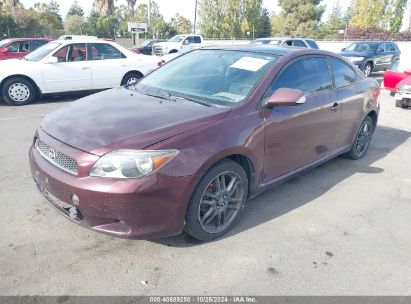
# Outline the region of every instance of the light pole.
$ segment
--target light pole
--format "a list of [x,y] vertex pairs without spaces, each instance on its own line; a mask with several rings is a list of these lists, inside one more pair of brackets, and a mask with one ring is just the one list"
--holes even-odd
[[195,7],[194,22],[194,34],[196,34],[196,28],[197,18],[197,14],[198,0],[195,0]]

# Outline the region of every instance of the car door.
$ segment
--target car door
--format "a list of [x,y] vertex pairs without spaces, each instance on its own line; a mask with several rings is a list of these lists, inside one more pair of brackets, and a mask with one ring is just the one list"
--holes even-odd
[[43,77],[47,93],[89,90],[93,89],[90,63],[87,59],[87,49],[86,44],[82,43],[74,44],[67,45],[54,52],[53,57],[57,58],[58,63],[43,63],[42,67],[43,71]]
[[388,69],[391,64],[391,53],[387,51],[387,44],[385,43],[381,43],[378,48],[377,51],[377,53],[376,70],[380,71]]
[[93,83],[93,89],[106,89],[120,86],[123,78],[128,71],[129,67],[129,62],[126,56],[120,51],[112,45],[105,43],[93,43],[89,45],[89,52],[91,56],[91,64]]
[[10,59],[21,58],[27,55],[30,51],[30,42],[28,41],[23,41],[18,41],[14,42],[7,47],[8,51],[7,54],[7,58]]
[[339,108],[341,115],[339,127],[334,142],[334,146],[342,148],[351,146],[353,138],[358,128],[358,122],[362,121],[363,109],[363,103],[364,95],[367,92],[365,88],[358,84],[359,79],[358,79],[357,74],[351,67],[344,62],[333,57],[328,57],[327,59],[332,72],[337,95]]
[[265,138],[264,181],[268,182],[273,179],[312,162],[326,156],[335,148],[333,144],[340,118],[340,113],[337,102],[337,97],[334,91],[329,69],[324,56],[306,56],[297,59],[288,64],[274,80],[264,97],[266,101],[278,88],[287,88],[298,89],[304,92],[306,96],[306,102],[300,105],[286,106],[276,106],[269,111],[265,111]]

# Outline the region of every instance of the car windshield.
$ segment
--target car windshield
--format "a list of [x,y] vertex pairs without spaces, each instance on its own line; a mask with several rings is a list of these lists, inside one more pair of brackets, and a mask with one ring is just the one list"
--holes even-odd
[[149,45],[152,41],[151,40],[148,40],[144,41],[141,45],[141,47],[145,47]]
[[185,37],[186,36],[177,35],[168,40],[170,42],[181,42]]
[[39,61],[43,59],[45,57],[51,52],[61,45],[62,44],[51,42],[44,45],[31,53],[24,57],[25,60],[30,61]]
[[0,41],[0,48],[9,43],[11,40],[7,39],[5,40]]
[[356,52],[365,53],[376,52],[377,46],[378,48],[379,43],[375,42],[362,42],[358,43],[353,43],[349,45],[349,46],[345,48],[345,51],[349,51]]
[[149,75],[138,83],[130,86],[128,88],[143,94],[159,97],[167,96],[173,99],[184,99],[195,102],[208,104],[210,106],[216,105],[233,107],[243,102],[254,89],[269,67],[277,60],[278,56],[239,51],[217,50],[195,50],[172,61]]

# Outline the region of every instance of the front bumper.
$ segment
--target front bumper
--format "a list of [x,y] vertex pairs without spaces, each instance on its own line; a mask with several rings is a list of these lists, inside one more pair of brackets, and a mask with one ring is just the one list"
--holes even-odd
[[[70,220],[78,224],[93,230],[107,234],[122,237],[136,239],[146,239],[179,234],[183,231],[186,208],[195,184],[196,178],[192,176],[182,177],[171,177],[158,173],[143,179],[117,180],[86,176],[74,176],[58,168],[47,160],[32,146],[30,150],[30,165],[33,178],[37,187],[45,198],[63,215]],[[54,140],[42,135],[41,140],[53,145]],[[80,200],[77,206],[71,201],[74,193]],[[62,150],[62,143],[58,149]],[[69,153],[70,148],[64,152]]]

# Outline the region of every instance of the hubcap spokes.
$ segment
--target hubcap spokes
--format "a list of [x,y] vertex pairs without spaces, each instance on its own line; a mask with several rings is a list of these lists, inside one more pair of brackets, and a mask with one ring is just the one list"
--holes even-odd
[[204,192],[200,202],[198,213],[198,217],[201,225],[204,230],[209,233],[218,233],[226,229],[236,217],[242,205],[244,198],[244,185],[241,177],[234,171],[220,173],[213,181],[211,181]]
[[137,82],[138,79],[134,77],[132,78],[131,78],[127,81],[127,85],[130,85]]
[[11,85],[8,91],[10,98],[17,102],[23,102],[27,100],[30,96],[30,91],[28,87],[24,84],[20,83],[16,83],[16,84]]
[[366,121],[362,125],[356,140],[356,149],[357,155],[361,156],[361,155],[365,153],[368,147],[371,140],[372,132],[372,126],[370,122]]

